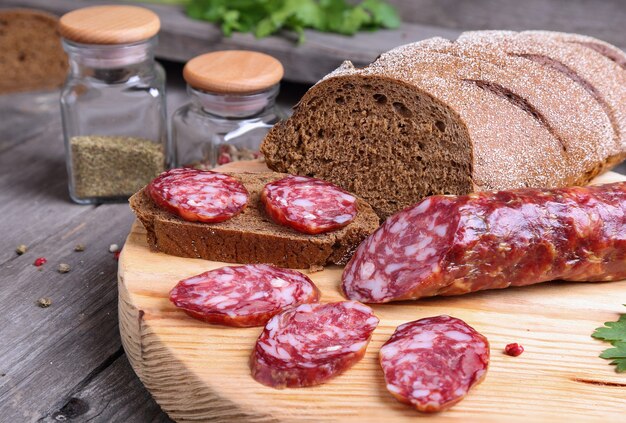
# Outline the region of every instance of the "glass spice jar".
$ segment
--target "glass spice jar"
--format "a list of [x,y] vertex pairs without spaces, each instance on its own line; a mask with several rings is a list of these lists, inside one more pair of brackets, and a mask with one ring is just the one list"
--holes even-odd
[[153,59],[157,40],[156,35],[160,27],[159,17],[148,9],[132,6],[93,6],[69,12],[60,19],[60,30],[70,63],[70,73],[61,94],[61,104],[70,195],[73,201],[81,204],[123,201],[172,164],[173,159],[168,140],[165,100],[165,74],[163,68]]
[[264,137],[271,127],[283,117],[274,103],[279,90],[279,83],[283,75],[283,68],[280,62],[271,56],[259,52],[231,50],[208,53],[194,58],[185,65],[183,72],[191,102],[178,109],[172,117],[172,138],[177,157],[176,166],[181,167],[193,167],[205,170],[234,161],[255,159],[260,157],[259,148]]

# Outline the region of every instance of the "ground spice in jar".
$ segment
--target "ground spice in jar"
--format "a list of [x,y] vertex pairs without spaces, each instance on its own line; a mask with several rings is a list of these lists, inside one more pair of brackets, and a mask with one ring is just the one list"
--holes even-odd
[[91,135],[71,137],[70,144],[74,181],[74,191],[76,196],[81,198],[98,197],[128,197],[150,182],[155,177],[165,170],[165,156],[161,145],[146,139],[136,137],[114,136],[101,136]]

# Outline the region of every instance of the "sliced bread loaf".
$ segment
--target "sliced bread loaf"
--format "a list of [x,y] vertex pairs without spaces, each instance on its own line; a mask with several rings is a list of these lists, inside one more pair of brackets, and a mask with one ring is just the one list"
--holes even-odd
[[249,204],[243,212],[229,220],[218,223],[207,223],[187,222],[160,208],[155,204],[144,188],[130,198],[130,206],[147,230],[147,240],[151,249],[173,255],[233,263],[266,263],[289,268],[307,268],[311,266],[334,264],[345,264],[361,241],[378,227],[379,219],[370,206],[362,200],[358,200],[358,214],[353,222],[337,231],[316,235],[307,235],[274,223],[266,214],[260,202],[260,193],[265,184],[281,178],[286,175],[272,172],[264,173],[229,173],[241,181],[250,194]]
[[35,10],[27,9],[8,9],[0,11],[0,51],[2,55],[0,62],[0,93],[8,93],[31,90],[56,88],[62,85],[68,72],[68,64],[67,57],[61,45],[61,38],[57,29],[58,19],[53,15]]
[[[262,150],[269,167],[275,170],[314,176],[331,181],[364,198],[383,218],[428,195],[437,194],[462,194],[477,190],[502,189],[525,187],[554,187],[586,183],[599,172],[621,160],[626,152],[626,145],[617,145],[611,120],[589,90],[559,72],[521,57],[507,59],[508,51],[484,41],[484,48],[467,55],[462,51],[468,47],[439,46],[440,52],[419,43],[403,46],[381,55],[372,65],[356,70],[349,61],[311,88],[296,107],[290,119],[274,127],[263,141]],[[603,67],[602,74],[606,85],[614,84],[622,70],[614,62],[612,67]],[[510,33],[494,33],[484,38],[493,42],[510,37]]]

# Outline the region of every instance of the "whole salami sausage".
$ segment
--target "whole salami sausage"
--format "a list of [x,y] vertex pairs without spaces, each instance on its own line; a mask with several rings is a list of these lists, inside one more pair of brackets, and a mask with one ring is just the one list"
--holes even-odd
[[347,298],[372,303],[380,303],[438,295],[455,295],[487,289],[521,286],[559,279],[569,281],[612,281],[626,278],[626,182],[595,186],[563,188],[550,190],[528,189],[494,192],[481,192],[463,196],[433,196],[392,216],[375,232],[360,245],[342,274],[342,288]]
[[461,320],[443,315],[418,320],[404,324],[398,327],[392,336],[380,349],[379,358],[389,392],[400,401],[411,405],[421,412],[438,412],[450,407],[463,399],[472,387],[482,381],[486,375],[490,353],[487,339]]
[[332,231],[348,225],[357,215],[356,198],[333,184],[322,180],[308,177],[290,175],[282,179],[267,184],[262,191],[261,198],[267,212],[274,221],[303,233],[314,234]]
[[253,378],[264,385],[276,388],[313,386],[323,383],[348,369],[363,357],[371,336],[379,321],[370,308],[354,300],[334,303],[322,304],[305,304],[285,311],[270,319],[257,341],[251,357],[251,369]]
[[273,316],[285,308],[305,303],[317,302],[320,295],[319,290],[307,276],[294,270],[280,268],[264,264],[253,264],[241,266],[228,266],[209,271],[180,281],[170,292],[170,301],[194,318],[210,323],[241,327],[262,326]]
[[199,170],[191,168],[180,168],[166,171],[153,180],[148,186],[147,190],[150,196],[157,205],[187,221],[197,221],[210,223],[224,221],[231,218],[244,210],[248,201],[249,193],[243,185],[233,177],[217,172]]

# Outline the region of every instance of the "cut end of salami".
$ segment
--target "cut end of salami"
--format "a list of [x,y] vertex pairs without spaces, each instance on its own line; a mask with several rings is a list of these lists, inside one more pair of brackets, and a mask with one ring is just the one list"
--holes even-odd
[[429,413],[445,410],[463,399],[472,387],[482,381],[486,375],[490,353],[487,339],[460,319],[443,315],[414,321],[399,326],[391,337],[380,350],[379,358],[389,392],[401,402],[414,406],[418,411]]
[[392,216],[360,245],[350,261],[345,268],[342,277],[342,290],[347,298],[368,303],[381,303],[405,299],[412,287],[419,284],[421,291],[428,294],[431,284],[435,290],[438,277],[442,270],[440,262],[452,241],[456,227],[455,217],[451,211],[454,207],[453,200],[447,197],[430,197],[414,206]]
[[280,268],[263,264],[222,267],[180,281],[170,292],[170,301],[193,317],[209,323],[240,327],[262,326],[273,316],[287,307],[318,301],[320,294],[318,289],[307,276],[294,270]]
[[329,182],[309,177],[290,175],[282,179],[270,183],[265,186],[261,194],[261,199],[269,216],[278,223],[304,233],[311,234],[317,234],[336,230],[345,226],[354,220],[357,214],[357,201],[355,197]]
[[249,194],[245,187],[233,177],[221,173],[188,168],[168,170],[157,177],[148,185],[147,191],[157,205],[189,222],[196,221],[210,223],[225,221],[240,213],[247,205]]
[[251,370],[253,378],[262,384],[275,388],[315,386],[323,383],[347,370],[363,357],[371,336],[379,321],[370,308],[356,301],[346,301],[326,304],[306,304],[286,310],[270,319],[257,341],[251,357]]

